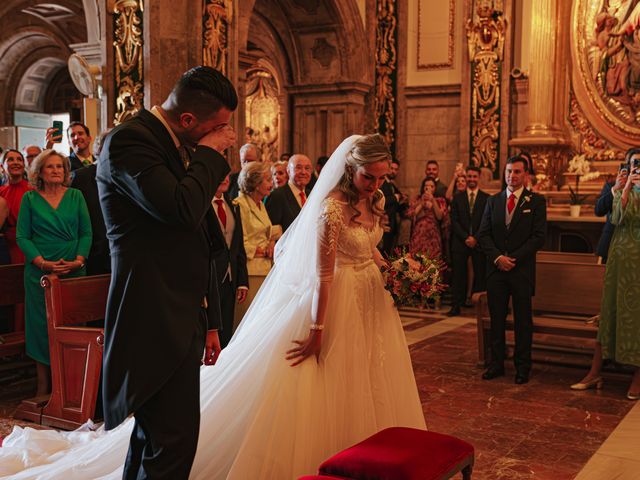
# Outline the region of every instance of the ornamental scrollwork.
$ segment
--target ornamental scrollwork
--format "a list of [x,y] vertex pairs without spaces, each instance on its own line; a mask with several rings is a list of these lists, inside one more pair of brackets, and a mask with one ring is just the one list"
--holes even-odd
[[143,40],[143,0],[117,0],[113,6],[114,22],[114,39],[113,43],[115,56],[115,73],[114,77],[116,97],[116,108],[114,124],[119,124],[136,113],[142,108],[143,100],[143,58],[142,54]]
[[471,66],[471,163],[476,166],[491,169],[495,178],[499,178],[499,158],[500,136],[501,78],[506,26],[506,21],[502,15],[502,2],[497,0],[480,0],[474,3],[474,11],[466,24],[467,41]]
[[226,75],[227,71],[228,55],[229,33],[232,20],[232,0],[203,0],[203,64],[214,68]]
[[397,20],[395,5],[395,0],[377,0],[376,18],[377,22],[376,33],[376,68],[374,110],[374,127],[377,132],[384,136],[389,146],[393,151],[395,143],[395,104],[397,76],[397,52],[396,48]]

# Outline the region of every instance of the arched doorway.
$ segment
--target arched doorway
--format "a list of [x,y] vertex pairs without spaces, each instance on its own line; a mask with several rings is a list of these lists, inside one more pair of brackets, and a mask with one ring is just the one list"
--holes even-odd
[[329,154],[345,136],[372,128],[365,114],[365,98],[372,88],[374,76],[374,63],[372,41],[375,37],[373,29],[366,29],[364,15],[355,0],[243,0],[239,6],[240,77],[245,81],[241,88],[241,95],[246,95],[251,73],[261,61],[271,65],[274,78],[279,82],[279,147],[281,152],[298,152],[307,154],[312,159]]

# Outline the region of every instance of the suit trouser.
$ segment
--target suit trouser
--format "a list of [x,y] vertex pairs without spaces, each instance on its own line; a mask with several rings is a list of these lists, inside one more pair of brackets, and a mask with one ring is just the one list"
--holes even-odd
[[219,284],[220,300],[220,305],[222,321],[222,329],[219,333],[220,343],[222,348],[226,347],[231,339],[234,329],[234,314],[236,299],[236,293],[231,282],[226,280]]
[[461,307],[466,302],[468,273],[467,260],[471,256],[473,267],[473,292],[485,291],[485,284],[486,258],[484,254],[476,248],[472,250],[467,248],[465,252],[452,252],[452,281],[453,307]]
[[156,394],[134,412],[135,424],[131,435],[129,448],[123,473],[123,479],[128,480],[158,479],[187,480],[196,452],[200,421],[200,371],[201,361],[204,350],[206,313],[202,310],[198,329],[186,356],[172,375]]
[[492,357],[491,364],[499,368],[503,367],[506,347],[505,336],[505,325],[508,312],[509,299],[511,296],[514,316],[515,349],[514,356],[514,364],[518,372],[528,374],[532,365],[531,355],[533,326],[532,317],[532,285],[526,277],[518,272],[509,272],[495,271],[487,279],[487,289],[488,303],[491,319],[491,353]]

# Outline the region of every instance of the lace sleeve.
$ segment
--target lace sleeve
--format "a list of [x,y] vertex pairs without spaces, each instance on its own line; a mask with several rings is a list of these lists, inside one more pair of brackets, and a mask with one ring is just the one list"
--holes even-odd
[[318,224],[318,243],[317,264],[318,276],[321,282],[332,282],[335,265],[337,239],[341,228],[343,224],[343,217],[342,206],[335,200],[331,198],[327,198],[324,202]]

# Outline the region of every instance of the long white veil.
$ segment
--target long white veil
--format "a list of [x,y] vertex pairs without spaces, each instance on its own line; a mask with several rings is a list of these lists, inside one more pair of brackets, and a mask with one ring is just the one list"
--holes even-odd
[[[273,295],[274,289],[269,287],[275,283],[280,291],[286,295],[306,293],[315,288],[318,277],[317,270],[317,237],[318,223],[321,213],[323,201],[336,186],[344,173],[347,155],[361,135],[352,135],[341,142],[325,165],[315,185],[299,215],[276,244],[275,264],[253,302],[252,307],[247,313],[241,324],[240,329],[244,328],[244,323],[251,323],[253,305],[259,305],[266,301],[274,301]],[[263,294],[269,292],[269,298],[260,298]]]

